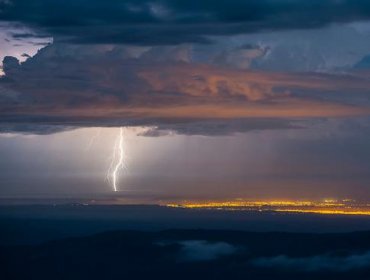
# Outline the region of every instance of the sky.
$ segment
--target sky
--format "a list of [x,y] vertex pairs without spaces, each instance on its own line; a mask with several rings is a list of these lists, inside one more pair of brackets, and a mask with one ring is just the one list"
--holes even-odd
[[350,198],[366,200],[370,192],[370,4],[364,0],[299,0],[163,1],[32,0],[0,0],[0,197],[102,196],[112,194],[112,173],[118,161],[120,128],[123,128],[124,169],[117,171],[118,196],[150,202],[174,199],[300,198]]

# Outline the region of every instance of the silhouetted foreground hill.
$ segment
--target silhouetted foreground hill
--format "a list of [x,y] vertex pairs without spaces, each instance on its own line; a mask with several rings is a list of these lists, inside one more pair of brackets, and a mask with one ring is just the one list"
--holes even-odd
[[304,233],[311,232],[316,233],[339,232],[370,231],[370,216],[334,215],[328,215],[262,212],[256,211],[233,211],[198,209],[188,209],[165,207],[153,205],[97,205],[64,204],[60,205],[10,205],[0,206],[0,246],[19,245],[31,245],[64,238],[93,235],[98,233],[116,230],[159,231],[171,229],[186,229],[229,230],[253,232],[300,232]]
[[114,231],[86,237],[64,239],[33,246],[13,246],[0,248],[1,279],[370,279],[370,232],[327,234],[277,233],[255,233],[235,231],[189,230],[174,230],[155,232],[125,231]]

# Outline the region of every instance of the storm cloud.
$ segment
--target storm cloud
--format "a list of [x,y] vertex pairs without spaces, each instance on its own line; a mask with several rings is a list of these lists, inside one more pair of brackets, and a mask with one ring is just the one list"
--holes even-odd
[[[63,2],[50,0],[12,0],[0,2],[0,20],[4,40],[15,45],[23,45],[18,51],[4,52],[0,57],[4,57],[0,79],[0,132],[44,133],[85,126],[125,126],[144,125],[157,128],[147,131],[147,136],[157,136],[173,131],[181,134],[222,135],[261,129],[301,128],[314,119],[366,117],[370,114],[368,91],[370,83],[366,57],[370,40],[360,23],[370,19],[370,4],[365,0],[325,1],[252,0],[210,1],[125,1],[68,0]],[[44,44],[39,51],[35,56],[36,44]]]
[[[161,0],[157,1],[139,0],[122,1],[72,0],[65,1],[41,0],[30,1],[26,0],[12,0],[0,2],[0,20],[34,27],[38,32],[40,36],[49,35],[59,40],[77,43],[132,43],[146,45],[178,44],[186,42],[209,43],[211,35],[227,35],[258,32],[273,30],[319,28],[330,24],[366,20],[370,18],[370,4],[365,0],[352,0],[336,1],[330,0],[296,1],[281,0],[277,1],[265,0],[244,1],[240,0],[224,1],[177,1]],[[13,37],[22,38],[30,38],[30,33],[16,33]]]
[[[85,126],[96,125],[110,126],[119,125],[146,125],[172,129],[183,124],[198,123],[194,130],[182,126],[181,131],[196,131],[207,125],[217,135],[222,127],[228,133],[260,128],[294,127],[293,122],[305,118],[316,118],[365,116],[370,113],[368,102],[356,102],[356,96],[362,96],[370,86],[367,74],[344,74],[269,72],[263,72],[250,69],[238,69],[193,61],[188,46],[152,48],[105,46],[94,45],[89,48],[54,43],[42,49],[35,56],[20,64],[16,58],[7,56],[4,60],[5,75],[0,80],[0,97],[2,101],[0,110],[3,124],[20,124],[25,123]],[[222,121],[231,121],[231,129],[226,127]],[[351,93],[351,102],[344,98]]]

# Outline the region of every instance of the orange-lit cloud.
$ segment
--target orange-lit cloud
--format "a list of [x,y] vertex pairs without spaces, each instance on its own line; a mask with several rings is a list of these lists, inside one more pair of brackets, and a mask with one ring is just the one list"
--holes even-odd
[[37,116],[39,120],[56,119],[63,123],[64,119],[79,123],[91,121],[116,121],[128,124],[132,121],[145,123],[182,120],[210,120],[252,118],[302,118],[362,116],[370,114],[370,104],[358,102],[346,103],[346,97],[365,93],[370,87],[370,80],[365,72],[345,74],[301,73],[275,72],[235,69],[207,64],[192,63],[183,59],[165,62],[161,61],[155,62],[148,55],[134,56],[127,54],[113,55],[111,49],[99,47],[86,54],[75,48],[64,52],[60,47],[51,45],[43,49],[34,57],[19,66],[13,59],[11,64],[5,66],[6,74],[0,81],[2,103],[0,109],[3,121],[27,121]]

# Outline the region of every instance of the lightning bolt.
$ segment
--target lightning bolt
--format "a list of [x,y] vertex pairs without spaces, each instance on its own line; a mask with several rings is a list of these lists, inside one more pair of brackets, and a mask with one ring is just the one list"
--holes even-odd
[[107,180],[112,184],[113,191],[117,192],[118,190],[118,178],[121,170],[125,168],[125,158],[124,141],[124,137],[123,128],[121,127],[120,129],[114,145],[112,158],[110,166],[108,170],[107,176]]

